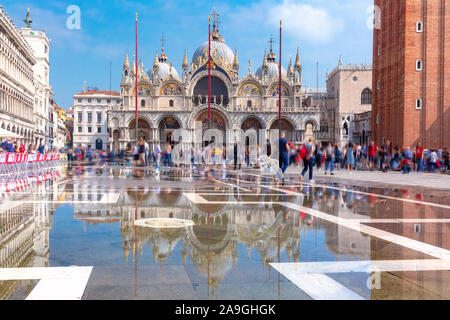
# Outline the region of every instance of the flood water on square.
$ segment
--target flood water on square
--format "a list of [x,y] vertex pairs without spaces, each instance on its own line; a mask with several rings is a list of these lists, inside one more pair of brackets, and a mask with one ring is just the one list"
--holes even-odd
[[[349,262],[368,261],[430,260],[442,255],[445,264],[449,248],[450,202],[447,191],[417,191],[406,187],[379,188],[316,181],[316,185],[301,184],[295,179],[288,180],[285,186],[278,185],[272,176],[264,176],[257,170],[241,171],[179,168],[163,169],[158,176],[152,171],[107,165],[57,167],[52,175],[25,188],[3,192],[0,201],[0,269],[46,267],[93,266],[82,299],[258,299],[262,300],[291,299],[297,300],[333,297],[333,293],[318,283],[317,294],[310,291],[307,280],[297,281],[287,273],[277,271],[274,265],[296,265],[317,261],[320,271],[324,263],[335,263],[345,269]],[[395,268],[374,274],[357,270],[341,270],[337,267],[329,272],[316,271],[346,293],[350,292],[363,299],[450,299],[450,273],[446,267],[426,269]],[[0,278],[0,299],[26,299],[40,280],[11,280]],[[192,221],[194,225],[180,228],[154,228],[134,223],[153,218],[174,218]]]

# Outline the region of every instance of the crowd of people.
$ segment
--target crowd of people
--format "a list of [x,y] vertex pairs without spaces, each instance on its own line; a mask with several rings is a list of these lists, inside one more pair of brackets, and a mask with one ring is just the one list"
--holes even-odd
[[38,146],[35,144],[29,144],[27,149],[23,143],[14,142],[10,139],[7,139],[0,144],[0,152],[7,153],[17,153],[40,154],[55,153],[59,152],[62,153],[66,150],[57,150],[57,148],[50,148],[46,145],[42,144]]
[[286,169],[289,165],[295,165],[299,166],[303,162],[304,168],[301,175],[301,179],[309,169],[309,179],[312,180],[312,174],[314,166],[318,170],[324,167],[325,175],[329,172],[332,176],[334,170],[346,170],[351,174],[353,170],[378,170],[383,172],[394,171],[400,171],[405,174],[412,172],[435,172],[439,171],[446,172],[450,172],[449,153],[448,147],[441,149],[425,149],[420,142],[414,148],[399,146],[394,146],[388,140],[379,147],[372,140],[369,145],[363,144],[347,143],[343,149],[338,146],[331,143],[314,143],[314,139],[310,138],[308,142],[296,147],[282,135],[280,139],[280,167],[284,173]]
[[[350,174],[355,170],[378,170],[383,172],[394,171],[400,171],[406,174],[414,171],[419,172],[432,172],[441,171],[446,172],[450,171],[449,152],[447,146],[441,150],[433,149],[425,149],[420,142],[414,148],[399,146],[394,146],[388,140],[378,147],[372,140],[370,144],[357,144],[349,142],[341,149],[337,144],[316,142],[311,137],[307,142],[296,146],[291,142],[287,140],[285,134],[281,133],[279,141],[279,166],[283,174],[289,166],[296,166],[301,173],[300,180],[308,173],[309,180],[313,181],[313,170],[324,170],[325,175],[334,175],[335,170],[346,170]],[[167,167],[175,165],[172,157],[173,151],[170,142],[161,145],[157,143],[152,146],[142,137],[135,143],[128,143],[126,149],[117,153],[113,152],[109,153],[80,145],[67,151],[69,161],[98,160],[108,160],[112,161],[123,160],[126,166],[147,166],[151,164],[158,166],[163,166]],[[226,148],[205,148],[196,151],[193,146],[189,152],[192,166],[195,158],[204,163],[207,156],[211,159],[213,165],[234,165],[234,169],[241,169],[242,165],[255,168],[260,167],[259,160],[260,156],[263,152],[258,144],[255,150],[250,150],[247,144],[244,150],[238,150],[238,144],[234,144],[233,163],[227,163]],[[268,139],[266,143],[267,156],[271,156],[271,145]],[[179,157],[183,159],[183,151],[180,151]]]

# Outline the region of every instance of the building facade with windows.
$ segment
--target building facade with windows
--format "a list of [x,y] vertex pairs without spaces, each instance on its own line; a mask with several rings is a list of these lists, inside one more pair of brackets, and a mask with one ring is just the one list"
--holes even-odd
[[374,30],[373,61],[373,84],[376,89],[374,93],[372,119],[372,130],[375,141],[378,145],[387,139],[395,145],[411,147],[420,142],[427,148],[440,148],[450,145],[450,54],[450,29],[450,6],[447,0],[429,0],[389,1],[375,0],[375,5],[380,8],[380,14],[375,17],[377,26]]
[[52,110],[51,100],[53,95],[52,88],[49,81],[50,67],[49,55],[50,51],[50,40],[47,36],[45,31],[31,30],[31,23],[32,25],[29,9],[25,20],[27,23],[27,27],[21,28],[20,31],[22,35],[33,50],[33,54],[36,60],[36,64],[33,66],[34,86],[34,106],[33,110],[34,124],[34,134],[33,143],[39,147],[42,144],[46,144],[50,147],[50,143],[52,131],[51,118],[50,114]]
[[73,123],[73,146],[76,147],[80,145],[89,148],[103,150],[110,150],[109,142],[108,119],[108,111],[121,105],[122,101],[120,93],[113,91],[107,91],[89,90],[74,95],[74,104],[72,109],[74,122]]
[[324,103],[324,114],[321,118],[323,127],[327,128],[326,133],[328,133],[328,140],[324,136],[323,140],[327,140],[335,143],[342,147],[352,139],[351,124],[356,114],[372,111],[372,65],[363,65],[343,64],[340,58],[337,66],[331,73],[327,73],[327,96]]
[[[144,137],[152,145],[156,143],[165,143],[171,140],[174,130],[180,128],[193,132],[195,122],[201,122],[203,130],[208,127],[208,39],[195,49],[190,63],[185,52],[180,75],[169,59],[163,46],[160,54],[155,54],[152,68],[146,72],[141,61],[138,66],[126,56],[122,71],[122,78],[120,86],[120,94],[123,99],[123,104],[113,106],[109,112],[109,127],[111,131],[109,142],[114,150],[124,149],[128,143],[136,141],[136,119],[135,114],[136,76],[138,80],[138,137]],[[271,46],[268,54],[261,55],[261,63],[255,73],[249,60],[246,76],[239,77],[240,69],[237,53],[228,46],[214,23],[211,35],[211,128],[221,131],[243,129],[278,129],[278,102],[279,82],[277,57]],[[320,119],[320,113],[317,107],[304,104],[305,94],[302,88],[302,68],[298,50],[295,61],[290,61],[287,70],[282,66],[282,116],[281,127],[287,134],[287,138],[294,143],[299,143],[311,137],[318,138]],[[77,113],[75,111],[75,134],[77,134]]]
[[66,142],[66,110],[60,107],[56,106],[54,106],[54,116],[56,127],[54,134],[55,133],[54,143],[53,147],[57,149],[58,150],[65,148]]
[[23,36],[20,31],[7,14],[4,9],[0,7],[0,128],[13,132],[20,137],[14,141],[27,145],[33,141],[34,121],[33,106],[34,108],[34,91],[35,93],[33,67],[37,62],[33,50]]

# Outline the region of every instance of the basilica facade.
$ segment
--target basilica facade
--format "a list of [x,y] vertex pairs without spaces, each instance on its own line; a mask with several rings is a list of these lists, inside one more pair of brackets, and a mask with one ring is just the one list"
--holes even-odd
[[[126,55],[122,71],[122,78],[120,88],[122,103],[108,110],[109,144],[113,150],[124,149],[128,143],[136,141],[136,121],[138,121],[138,136],[143,137],[152,144],[170,142],[174,130],[180,128],[194,131],[194,123],[200,120],[205,130],[208,126],[208,40],[195,50],[190,64],[185,51],[180,75],[169,60],[163,45],[160,55],[156,51],[152,69],[146,72],[142,60],[137,67]],[[243,77],[239,76],[239,65],[237,51],[233,52],[220,34],[218,28],[214,25],[211,34],[211,128],[223,131],[243,129],[278,129],[279,77],[279,64],[271,46],[269,54],[264,53],[261,64],[253,74],[251,60],[249,61],[247,74]],[[309,106],[305,102],[305,94],[302,90],[302,69],[298,49],[295,62],[290,61],[287,70],[282,67],[282,116],[281,127],[286,133],[289,140],[297,144],[311,137],[318,137],[320,118],[319,108]],[[136,89],[138,98],[138,120],[135,115],[135,101]],[[136,88],[136,75],[139,81]]]

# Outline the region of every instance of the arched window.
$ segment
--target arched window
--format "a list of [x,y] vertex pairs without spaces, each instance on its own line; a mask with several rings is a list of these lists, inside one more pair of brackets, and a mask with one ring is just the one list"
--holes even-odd
[[421,110],[422,108],[422,100],[421,98],[417,98],[416,101],[415,107],[417,110]]
[[169,105],[170,107],[174,107],[174,100],[169,100]]
[[128,70],[125,70],[124,74],[126,75],[124,76],[128,76]]
[[422,59],[421,61],[420,59],[416,61],[416,70],[418,71],[422,71],[423,67]]
[[361,96],[361,104],[365,105],[370,104],[372,104],[372,93],[370,89],[368,88],[366,88],[362,91]]
[[145,100],[141,100],[141,107],[145,107],[146,105],[146,101]]
[[416,24],[416,32],[421,33],[423,32],[423,23],[420,21],[419,20]]
[[250,108],[252,107],[252,102],[253,101],[249,100],[247,102],[247,107]]

